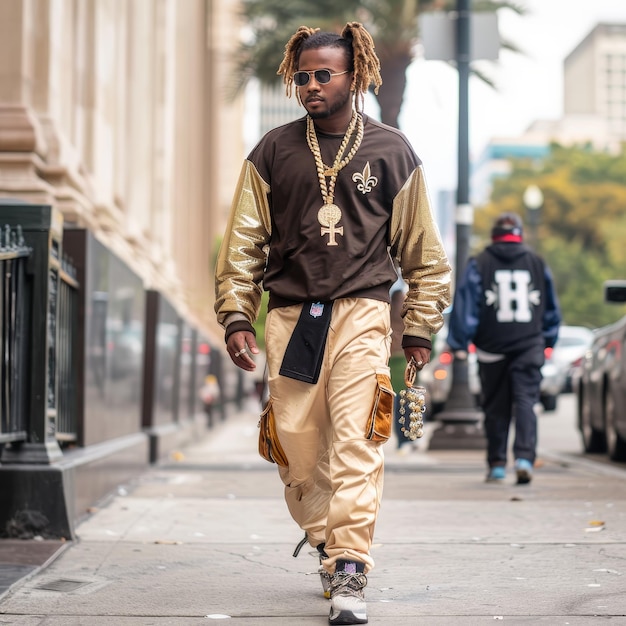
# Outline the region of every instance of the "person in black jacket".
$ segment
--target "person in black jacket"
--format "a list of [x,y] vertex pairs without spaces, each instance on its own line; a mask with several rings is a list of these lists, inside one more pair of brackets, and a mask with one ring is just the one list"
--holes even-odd
[[513,213],[504,213],[496,220],[492,229],[492,244],[474,258],[469,259],[465,272],[457,287],[449,324],[448,345],[461,357],[472,341],[477,350],[487,442],[488,482],[504,482],[506,475],[508,438],[511,421],[515,418],[515,438],[513,444],[517,484],[526,484],[531,481],[537,441],[537,421],[534,406],[539,400],[544,350],[553,347],[557,339],[561,316],[550,270],[544,261],[523,243],[523,226],[520,217]]

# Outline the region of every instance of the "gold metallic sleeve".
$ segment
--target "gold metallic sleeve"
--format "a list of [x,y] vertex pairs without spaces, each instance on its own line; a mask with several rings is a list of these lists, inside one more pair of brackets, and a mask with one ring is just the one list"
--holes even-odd
[[390,233],[391,253],[399,264],[403,278],[409,287],[403,310],[404,334],[428,339],[442,327],[443,323],[442,311],[451,303],[451,269],[432,213],[422,166],[415,170],[394,199]]
[[261,284],[266,263],[266,255],[271,233],[271,224],[268,197],[270,188],[250,161],[246,160],[243,165],[234,196],[228,223],[220,249],[217,262],[215,281],[216,296],[215,309],[218,321],[223,327],[227,317],[233,313],[237,319],[247,319],[251,324],[255,321],[259,312],[262,292]]

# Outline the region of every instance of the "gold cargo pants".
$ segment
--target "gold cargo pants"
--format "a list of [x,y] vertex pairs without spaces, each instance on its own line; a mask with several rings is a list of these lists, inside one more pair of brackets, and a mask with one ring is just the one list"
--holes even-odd
[[[307,534],[312,547],[324,542],[329,558],[324,560],[324,567],[332,573],[339,558],[364,562],[368,572],[375,564],[369,553],[382,494],[384,461],[381,444],[391,433],[392,409],[375,442],[366,436],[373,409],[389,376],[388,362],[391,340],[389,305],[384,302],[367,299],[348,298],[335,301],[319,381],[314,385],[278,375],[282,359],[300,313],[302,304],[270,310],[266,322],[266,344],[270,397],[275,415],[278,438],[288,460],[288,467],[279,467],[280,476],[285,486],[285,499],[292,517]],[[383,390],[390,398],[393,403],[393,391]],[[389,397],[379,404],[389,406]]]

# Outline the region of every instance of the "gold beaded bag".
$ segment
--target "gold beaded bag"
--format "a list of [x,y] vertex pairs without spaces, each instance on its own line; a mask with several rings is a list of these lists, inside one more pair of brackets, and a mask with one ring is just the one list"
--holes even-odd
[[423,419],[426,408],[425,396],[426,392],[425,387],[414,385],[417,374],[417,365],[413,356],[408,363],[405,372],[405,383],[406,389],[402,389],[399,393],[400,397],[399,422],[401,425],[401,430],[405,437],[413,441],[423,436]]

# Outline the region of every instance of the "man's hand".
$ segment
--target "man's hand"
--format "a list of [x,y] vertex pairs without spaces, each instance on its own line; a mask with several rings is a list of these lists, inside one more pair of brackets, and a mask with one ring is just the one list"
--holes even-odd
[[415,359],[416,365],[418,371],[422,369],[426,363],[430,361],[431,350],[427,348],[421,347],[410,347],[404,349],[405,356],[408,364],[412,356]]
[[259,349],[256,342],[256,339],[253,333],[248,331],[238,331],[229,336],[227,343],[227,349],[232,361],[240,368],[247,371],[255,371],[256,365],[251,355],[259,354]]

